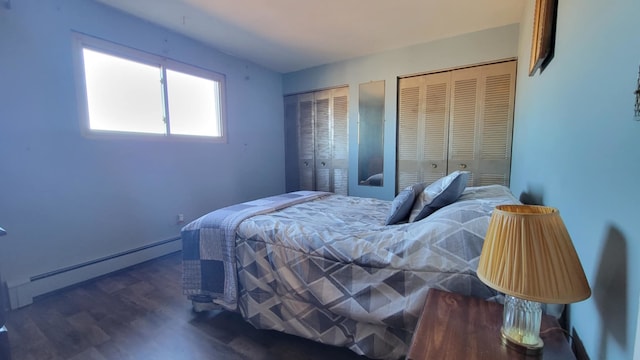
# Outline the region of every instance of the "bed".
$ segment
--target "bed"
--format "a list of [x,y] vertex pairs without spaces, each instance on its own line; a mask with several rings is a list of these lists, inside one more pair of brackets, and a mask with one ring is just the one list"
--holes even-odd
[[490,215],[496,205],[519,203],[507,187],[497,185],[464,188],[453,203],[441,207],[420,221],[405,220],[389,226],[390,212],[397,208],[396,202],[307,191],[289,193],[235,205],[214,211],[186,225],[182,230],[184,267],[183,282],[184,293],[192,300],[195,308],[218,308],[240,312],[245,319],[257,328],[278,330],[328,344],[346,347],[357,353],[375,359],[399,359],[405,356],[428,289],[433,288],[494,300],[500,295],[480,281],[475,273]]

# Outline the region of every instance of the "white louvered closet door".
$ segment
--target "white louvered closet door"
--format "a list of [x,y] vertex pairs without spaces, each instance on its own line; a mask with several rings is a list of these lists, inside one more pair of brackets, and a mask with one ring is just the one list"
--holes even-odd
[[[296,149],[296,154],[288,150],[286,154],[287,162],[287,191],[304,190],[316,190],[333,192],[344,195],[348,195],[348,87],[331,89],[289,96],[284,97],[286,142],[287,149]],[[290,129],[292,123],[295,129]]]
[[420,96],[422,85],[424,81],[423,77],[400,78],[398,85],[399,96],[398,111],[398,119],[397,168],[396,192],[399,192],[406,187],[419,182],[419,157],[422,140],[420,137],[418,128],[422,118],[420,108]]
[[511,150],[516,67],[516,62],[507,62],[453,71],[452,76],[452,97],[450,132],[449,159],[448,172],[459,170],[470,170],[472,174],[469,180],[469,186],[478,186],[496,184],[509,185],[510,173]]
[[469,181],[469,185],[473,185],[475,176],[478,170],[478,164],[476,156],[478,145],[479,137],[476,136],[479,125],[479,117],[480,81],[481,67],[474,67],[472,68],[452,71],[451,103],[450,124],[450,136],[447,169],[449,173],[458,170],[472,172]]
[[333,140],[332,127],[331,90],[315,92],[315,109],[316,113],[315,124],[315,162],[316,190],[321,191],[332,191],[331,182],[332,154],[332,144]]
[[298,165],[299,179],[299,186],[300,190],[315,190],[315,150],[314,119],[315,115],[314,104],[314,98],[313,94],[302,94],[298,96],[298,134],[297,138],[298,144],[298,155],[299,161]]
[[417,182],[432,182],[445,175],[447,168],[447,159],[448,137],[450,73],[446,72],[432,75],[400,79],[399,86],[400,95],[399,112],[398,153],[398,178],[397,187],[398,191]]
[[399,86],[397,165],[397,191],[417,182],[432,182],[443,176],[456,170],[466,170],[472,173],[468,185],[475,186],[494,184],[509,185],[516,61],[500,63],[400,79]]
[[333,89],[332,103],[333,111],[333,140],[332,169],[333,190],[336,194],[347,195],[348,193],[348,126],[348,87]]
[[422,181],[431,183],[446,175],[447,175],[447,165],[449,138],[450,106],[450,73],[434,74],[425,78],[425,93],[424,97],[425,101],[424,144],[421,149],[423,160],[421,165],[422,175]]
[[474,182],[475,186],[495,184],[509,185],[510,173],[515,93],[516,63],[511,62],[483,66],[481,80],[483,93],[481,95],[479,140],[478,159],[478,167]]

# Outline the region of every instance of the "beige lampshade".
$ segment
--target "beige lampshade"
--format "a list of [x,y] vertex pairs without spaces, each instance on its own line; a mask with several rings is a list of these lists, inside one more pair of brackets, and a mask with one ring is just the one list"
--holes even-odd
[[592,294],[581,264],[566,228],[556,208],[527,205],[501,205],[496,207],[490,220],[477,271],[478,277],[487,285],[499,291],[522,299],[544,303],[568,304],[586,299]]

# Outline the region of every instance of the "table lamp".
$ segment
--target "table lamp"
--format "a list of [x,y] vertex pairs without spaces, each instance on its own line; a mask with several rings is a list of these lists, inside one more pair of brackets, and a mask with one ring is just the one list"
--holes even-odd
[[544,342],[539,337],[542,312],[541,303],[568,304],[586,299],[591,296],[591,290],[568,232],[557,209],[551,207],[528,205],[498,205],[492,214],[479,261],[477,272],[479,279],[489,286],[505,294],[505,300],[501,336],[503,343],[530,355],[541,354]]

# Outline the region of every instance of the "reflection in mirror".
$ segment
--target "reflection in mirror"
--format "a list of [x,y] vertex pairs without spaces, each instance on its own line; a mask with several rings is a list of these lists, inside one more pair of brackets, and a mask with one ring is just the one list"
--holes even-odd
[[383,186],[383,161],[384,145],[383,141],[384,125],[384,110],[385,80],[359,84],[359,110],[358,133],[358,182],[361,185],[378,186]]

